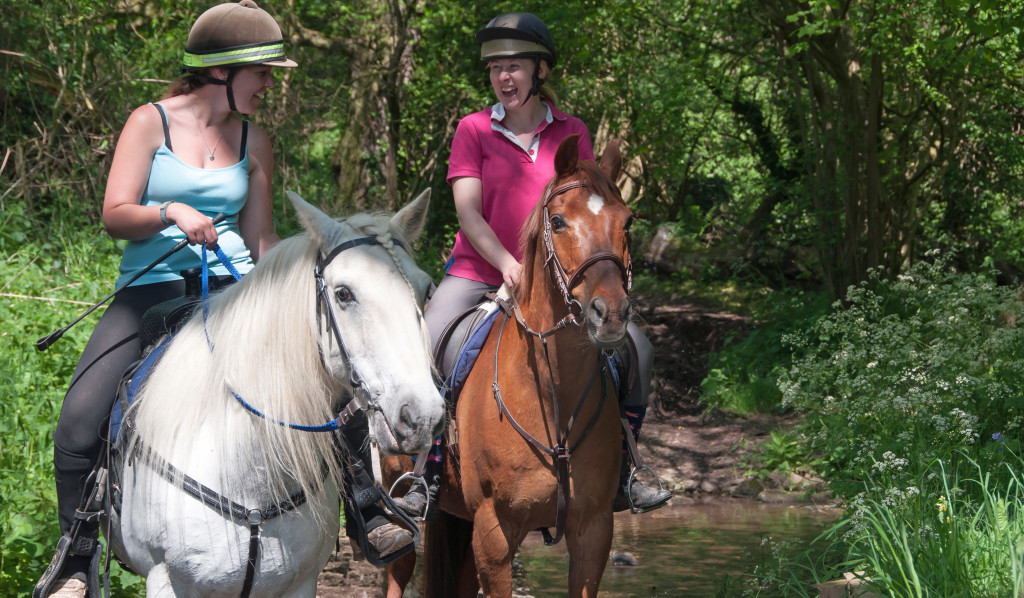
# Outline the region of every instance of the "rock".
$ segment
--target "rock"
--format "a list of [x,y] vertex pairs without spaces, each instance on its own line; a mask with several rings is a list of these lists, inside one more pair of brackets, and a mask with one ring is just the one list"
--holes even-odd
[[718,489],[710,480],[705,480],[700,483],[699,488],[700,491],[707,494],[711,494],[715,493]]
[[755,478],[744,478],[735,488],[732,492],[733,496],[742,497],[755,497],[762,492],[764,488],[760,481]]
[[639,564],[638,560],[632,553],[619,551],[613,551],[610,556],[613,566],[626,566],[633,567]]
[[790,494],[782,491],[769,489],[761,492],[756,497],[758,501],[767,504],[780,504],[788,502],[792,499]]

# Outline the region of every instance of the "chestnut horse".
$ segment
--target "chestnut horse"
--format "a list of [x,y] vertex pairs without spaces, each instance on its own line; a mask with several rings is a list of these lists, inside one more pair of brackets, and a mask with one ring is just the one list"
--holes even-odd
[[[455,416],[458,456],[445,455],[438,522],[426,524],[425,558],[426,596],[477,596],[477,580],[486,597],[511,596],[513,556],[529,531],[545,528],[545,540],[552,544],[564,535],[569,554],[568,596],[595,596],[609,556],[613,527],[613,501],[618,483],[622,430],[608,354],[626,340],[626,328],[631,316],[628,230],[631,214],[614,182],[622,162],[617,140],[608,145],[599,164],[578,158],[578,141],[574,135],[561,142],[555,157],[555,175],[523,227],[521,241],[524,252],[522,280],[496,320],[460,393]],[[415,565],[415,552],[391,567],[389,596],[399,596]],[[461,562],[452,562],[471,539],[472,552]],[[554,540],[546,529],[555,528]]]

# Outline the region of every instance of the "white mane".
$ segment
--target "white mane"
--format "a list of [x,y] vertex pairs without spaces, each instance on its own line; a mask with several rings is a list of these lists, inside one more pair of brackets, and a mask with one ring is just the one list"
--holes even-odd
[[[319,425],[334,419],[342,400],[347,398],[346,375],[338,382],[325,371],[318,349],[318,328],[313,268],[319,247],[307,232],[280,242],[242,280],[211,297],[205,331],[201,311],[188,322],[154,368],[132,407],[139,441],[186,474],[190,464],[176,461],[196,441],[211,445],[211,453],[226,462],[256,462],[254,469],[233,484],[226,480],[198,480],[233,500],[269,490],[274,502],[284,501],[301,487],[312,502],[321,497],[327,473],[340,489],[342,472],[338,466],[333,433],[295,431],[279,425],[270,419],[304,425]],[[387,217],[361,214],[319,233],[325,252],[345,240],[359,236],[391,236],[404,242],[401,230],[389,229]],[[263,419],[241,408],[231,390],[268,417]]]

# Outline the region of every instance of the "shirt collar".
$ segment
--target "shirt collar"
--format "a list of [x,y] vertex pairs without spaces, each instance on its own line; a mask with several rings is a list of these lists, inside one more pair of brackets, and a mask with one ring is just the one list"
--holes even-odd
[[[547,110],[543,124],[545,126],[556,120],[565,120],[567,116],[551,106],[547,101],[542,101]],[[491,120],[499,124],[505,118],[506,114],[503,104],[499,102],[491,107]]]

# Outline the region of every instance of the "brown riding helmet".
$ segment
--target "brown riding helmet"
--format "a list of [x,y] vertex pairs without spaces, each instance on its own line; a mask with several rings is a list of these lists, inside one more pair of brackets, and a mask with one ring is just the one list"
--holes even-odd
[[237,3],[224,3],[209,9],[200,15],[190,30],[184,54],[183,67],[187,70],[195,70],[212,67],[233,67],[259,64],[289,68],[297,66],[296,62],[286,57],[282,32],[275,19],[252,0],[242,0]]

